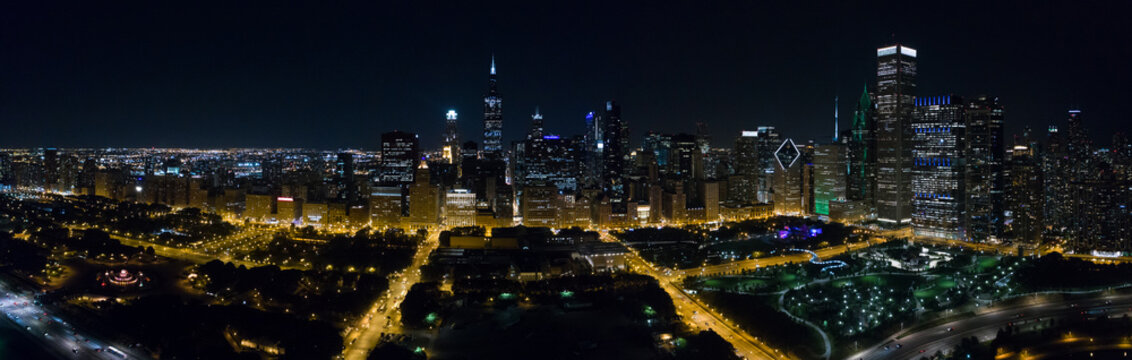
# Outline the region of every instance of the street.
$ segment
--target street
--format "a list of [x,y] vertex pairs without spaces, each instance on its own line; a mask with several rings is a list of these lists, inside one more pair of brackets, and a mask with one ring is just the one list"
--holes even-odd
[[401,272],[393,275],[389,281],[389,288],[377,299],[364,316],[354,325],[347,329],[346,344],[342,357],[348,360],[364,360],[368,355],[380,342],[382,333],[397,333],[400,329],[400,320],[398,307],[410,288],[420,280],[420,268],[424,265],[432,251],[436,249],[439,244],[439,237],[440,231],[433,231],[428,237],[418,248],[411,265]]

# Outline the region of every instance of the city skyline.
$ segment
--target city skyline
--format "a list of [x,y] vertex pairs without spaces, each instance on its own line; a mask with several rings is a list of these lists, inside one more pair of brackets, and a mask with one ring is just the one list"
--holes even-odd
[[120,3],[0,4],[0,359],[279,359],[394,360],[514,359],[927,360],[1127,357],[1132,325],[1132,147],[1124,104],[1132,95],[1132,32],[1120,27],[1132,4],[887,2],[866,4],[740,3],[373,3],[333,5]]
[[[920,51],[920,94],[997,95],[1012,116],[1005,133],[1018,134],[1022,127],[1065,126],[1062,114],[1073,107],[1089,114],[1091,134],[1098,144],[1108,144],[1108,134],[1124,129],[1119,99],[1126,98],[1129,70],[1122,66],[1132,55],[1117,45],[1129,36],[1106,21],[1073,21],[1119,13],[1105,7],[1062,9],[1057,3],[1017,10],[1001,4],[982,7],[960,4],[938,11],[968,14],[974,28],[951,34],[948,27],[902,20],[891,26],[872,23],[886,17],[914,19],[921,8],[906,9],[827,7],[802,20],[791,10],[750,5],[720,5],[687,9],[687,15],[666,5],[638,8],[621,5],[606,10],[626,17],[625,31],[593,19],[574,27],[571,16],[591,8],[550,9],[501,6],[497,13],[466,4],[420,12],[413,8],[351,9],[359,13],[406,14],[406,19],[387,21],[387,27],[434,15],[421,23],[446,21],[453,26],[395,40],[372,28],[380,21],[328,9],[268,9],[269,19],[252,17],[254,7],[238,7],[225,17],[202,8],[169,20],[175,8],[136,7],[122,13],[115,23],[60,13],[19,18],[40,8],[10,10],[5,33],[23,35],[0,38],[0,46],[13,56],[1,60],[6,78],[0,115],[13,125],[0,139],[6,147],[183,147],[220,148],[237,146],[377,149],[379,133],[396,129],[421,134],[439,134],[445,126],[444,113],[451,109],[463,114],[458,125],[462,138],[481,142],[477,114],[492,54],[496,55],[501,92],[507,96],[503,143],[523,138],[527,117],[539,105],[548,134],[581,134],[586,115],[612,98],[625,107],[625,121],[668,133],[695,132],[695,122],[705,122],[717,146],[729,147],[738,132],[768,125],[797,140],[828,139],[829,103],[836,97],[853,98],[871,78],[872,50],[896,40]],[[678,20],[697,25],[672,44],[652,40],[637,28]],[[472,18],[461,10],[496,20],[464,33],[452,30]],[[70,43],[65,54],[39,44]],[[853,103],[840,101],[840,113],[851,114]],[[221,25],[213,30],[195,24],[203,19]],[[425,137],[422,146],[437,147],[440,138]],[[997,61],[982,61],[971,53],[986,54]],[[634,146],[645,132],[630,133]],[[111,8],[88,9],[95,13],[122,10]],[[786,14],[780,19],[761,18],[779,12]],[[312,10],[317,16],[303,17],[300,10]],[[719,15],[721,7],[738,15]],[[658,35],[677,35],[661,27]],[[992,40],[1013,35],[1009,43]],[[245,36],[227,36],[236,28]],[[1086,48],[1090,56],[1074,56]],[[846,118],[838,126],[850,128]]]

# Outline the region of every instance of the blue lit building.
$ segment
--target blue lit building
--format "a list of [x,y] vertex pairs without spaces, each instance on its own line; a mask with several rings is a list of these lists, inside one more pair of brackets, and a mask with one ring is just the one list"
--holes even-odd
[[951,96],[934,96],[915,99],[912,120],[910,124],[910,141],[912,157],[911,185],[912,225],[915,236],[959,240],[967,240],[964,175],[966,162],[964,152],[966,139],[965,108],[960,98]]

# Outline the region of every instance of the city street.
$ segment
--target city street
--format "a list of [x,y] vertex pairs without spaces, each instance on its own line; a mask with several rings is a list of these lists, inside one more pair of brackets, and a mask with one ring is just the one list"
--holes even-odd
[[346,346],[342,357],[348,360],[364,360],[368,355],[381,341],[381,335],[387,333],[396,333],[400,331],[400,320],[398,307],[411,287],[420,280],[420,268],[424,265],[432,251],[436,249],[439,244],[439,238],[440,230],[435,230],[428,237],[418,248],[411,265],[401,272],[390,277],[389,287],[375,302],[367,313],[354,325],[347,329]]
[[[773,349],[745,332],[710,308],[690,295],[681,287],[683,276],[681,272],[666,271],[658,268],[641,258],[634,249],[630,248],[628,263],[634,272],[654,277],[671,298],[678,314],[693,328],[712,330],[735,347],[737,354],[747,359],[785,359],[790,358],[777,350]],[[602,241],[617,242],[607,232],[602,232]]]

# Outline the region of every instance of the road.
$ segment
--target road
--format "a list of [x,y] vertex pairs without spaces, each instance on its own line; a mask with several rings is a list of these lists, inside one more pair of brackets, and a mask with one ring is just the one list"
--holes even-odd
[[[667,292],[672,299],[677,314],[681,316],[689,326],[695,329],[711,329],[725,340],[732,344],[738,355],[746,359],[790,359],[786,355],[751,336],[737,326],[697,299],[689,295],[682,287],[683,272],[663,269],[656,267],[639,256],[635,249],[629,247],[628,262],[631,269],[637,273],[650,276],[658,280],[659,285]],[[610,242],[618,241],[604,231],[601,236],[603,241]]]
[[32,294],[18,290],[6,283],[0,282],[0,309],[7,320],[15,324],[18,328],[28,332],[45,349],[61,358],[68,359],[149,359],[147,355],[123,345],[102,340],[84,333],[58,317],[52,314],[52,309],[39,305]]
[[[1088,300],[1050,300],[1040,297],[1023,304],[1004,307],[987,309],[976,315],[926,328],[899,336],[895,334],[884,341],[849,357],[849,359],[869,360],[880,359],[911,359],[941,351],[947,352],[960,343],[961,339],[975,336],[981,341],[993,340],[999,330],[1010,323],[1023,327],[1054,318],[1081,316],[1082,311],[1089,312],[1095,315],[1115,315],[1132,311],[1132,294],[1098,296]],[[900,348],[896,349],[896,344],[901,344]],[[883,348],[889,346],[889,351]]]
[[[736,261],[728,263],[681,270],[676,272],[680,277],[693,276],[708,276],[732,273],[764,267],[781,265],[791,263],[809,262],[812,257],[809,253],[796,252],[782,255]],[[859,250],[874,245],[885,242],[885,238],[877,238],[873,240],[834,246],[819,249],[814,251],[820,259],[827,259],[850,251]]]
[[[123,245],[135,247],[153,247],[156,255],[164,257],[183,260],[195,263],[206,263],[213,260],[219,260],[232,263],[237,266],[242,265],[248,268],[272,265],[235,258],[231,256],[222,254],[210,254],[192,249],[172,247],[108,232],[109,236],[113,239],[117,240]],[[298,266],[279,266],[283,269],[294,269],[305,270],[310,267]],[[80,226],[67,226],[73,230],[83,231],[89,229]]]
[[364,360],[368,355],[381,341],[381,336],[386,333],[396,333],[400,331],[400,321],[398,308],[410,288],[420,280],[420,269],[426,262],[430,253],[437,248],[440,231],[433,231],[425,241],[418,248],[411,265],[401,272],[393,274],[389,281],[389,288],[375,302],[365,316],[361,317],[356,324],[348,328],[345,340],[347,345],[341,357],[347,360]]

